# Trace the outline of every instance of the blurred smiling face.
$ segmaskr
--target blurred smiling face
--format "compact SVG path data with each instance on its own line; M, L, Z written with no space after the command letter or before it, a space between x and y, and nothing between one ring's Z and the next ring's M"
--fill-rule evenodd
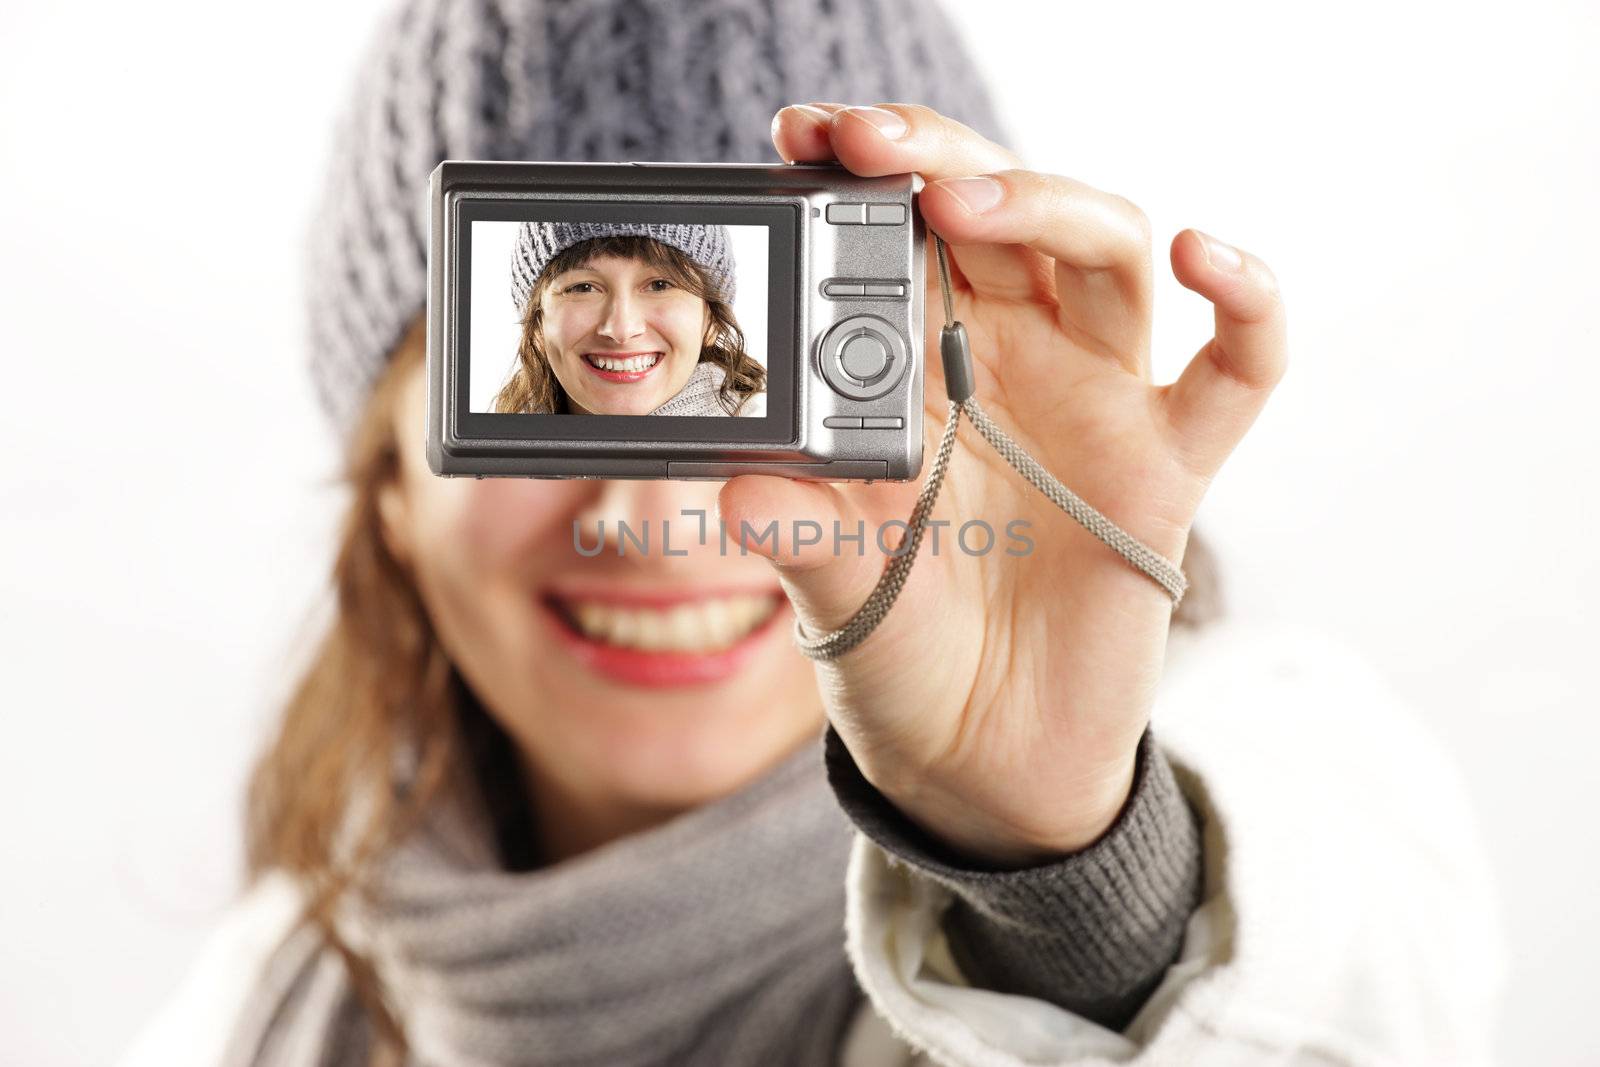
M715 482L630 481L440 478L429 472L422 448L424 385L420 354L403 352L396 358L412 361L394 416L401 455L399 481L381 496L386 538L411 571L442 647L488 711L515 741L530 772L537 818L622 819L623 828L716 798L751 780L822 729L823 712L811 665L791 644L792 611L768 562L754 555L718 554ZM617 521L639 532L649 522L650 552L617 553ZM698 544L699 520L683 509L704 510L708 544ZM586 552L602 540L605 550L587 557L574 546L574 522ZM670 520L672 556L662 554L662 520Z
M681 392L698 363L712 321L708 302L684 290L645 261L607 255L558 274L545 289L541 299L544 350L552 371L566 392L571 413L645 415Z

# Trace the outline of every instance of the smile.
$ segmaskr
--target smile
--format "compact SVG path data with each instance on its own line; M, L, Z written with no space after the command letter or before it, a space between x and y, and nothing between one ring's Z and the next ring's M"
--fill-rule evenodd
M616 647L647 651L702 653L721 651L733 647L771 618L779 606L779 598L763 594L743 594L719 597L708 597L667 606L628 605L597 600L567 599L556 601L566 621L584 637Z
M664 360L664 354L659 352L621 354L587 353L582 356L583 362L592 373L605 380L615 382L636 382L648 376Z
M730 593L723 595L619 598L615 596L547 595L541 599L559 645L590 671L616 684L653 688L716 684L736 676L759 650L769 645L785 613L786 598L780 593Z

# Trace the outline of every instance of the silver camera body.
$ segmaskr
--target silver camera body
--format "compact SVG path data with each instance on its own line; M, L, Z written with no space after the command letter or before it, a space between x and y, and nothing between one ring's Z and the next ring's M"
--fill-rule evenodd
M925 230L914 202L922 180L916 175L860 177L837 165L481 162L446 161L431 174L427 360L427 457L436 475L720 479L751 472L829 481L909 480L920 473L923 449ZM576 411L496 410L519 361L517 342L525 319L508 297L511 262L504 254L520 232L571 232L583 222L616 228L658 226L675 232L717 230L737 252L742 328L751 360L765 363L763 403L746 402L736 417ZM656 371L628 369L669 358L660 351L614 360L598 352L580 314L542 320L541 329L569 329L562 364L579 389L612 396ZM603 298L581 290L573 291L598 308Z

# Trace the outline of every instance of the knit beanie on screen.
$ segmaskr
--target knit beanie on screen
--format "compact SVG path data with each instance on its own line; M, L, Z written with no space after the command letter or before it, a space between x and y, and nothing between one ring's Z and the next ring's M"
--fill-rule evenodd
M528 297L540 275L555 257L570 247L589 240L621 236L643 236L676 248L704 270L713 289L723 302L732 303L736 293L735 267L728 230L722 225L665 223L527 222L519 226L511 261L511 294L518 316L523 313Z
M346 439L388 357L425 304L427 238L427 176L444 159L575 161L731 162L781 164L770 136L771 118L782 105L810 102L926 104L1001 143L1008 142L972 59L939 7L927 0L407 0L389 13L362 57L352 97L341 115L309 240L308 317L311 368L321 404Z

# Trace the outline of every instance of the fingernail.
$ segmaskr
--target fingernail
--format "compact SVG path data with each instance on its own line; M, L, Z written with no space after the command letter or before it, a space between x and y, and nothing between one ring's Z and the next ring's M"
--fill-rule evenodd
M816 124L826 128L831 120L831 114L823 108L807 104L791 105L791 109L797 111Z
M896 140L908 133L908 125L899 115L885 109L868 106L852 106L844 109L843 113L852 115L872 125L887 139Z
M1242 269L1243 261L1241 253L1234 247L1220 241L1201 231L1196 230L1197 235L1201 237L1203 250L1209 265L1217 269L1231 273L1235 273Z
M941 179L934 183L952 194L971 213L980 214L991 209L999 203L1005 193L1003 187L998 181L986 176Z

